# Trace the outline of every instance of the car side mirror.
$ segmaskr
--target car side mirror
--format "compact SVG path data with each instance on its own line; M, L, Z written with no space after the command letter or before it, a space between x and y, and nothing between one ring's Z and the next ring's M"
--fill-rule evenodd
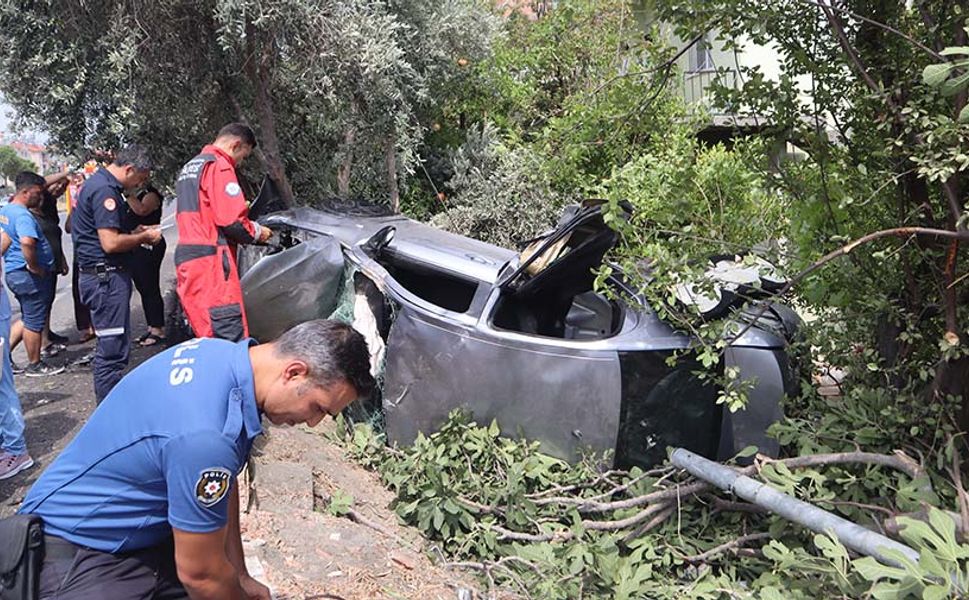
M396 228L389 225L382 228L376 232L361 244L362 249L368 256L377 257L387 245L388 246L395 236Z

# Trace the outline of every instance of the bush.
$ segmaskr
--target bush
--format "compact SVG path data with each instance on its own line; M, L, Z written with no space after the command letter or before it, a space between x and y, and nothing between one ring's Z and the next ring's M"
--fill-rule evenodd
M504 247L513 248L520 242L535 236L552 225L564 201L555 198L539 167L541 158L524 147L510 148L499 139L496 128L486 124L478 130L470 131L466 142L452 153L451 160L454 174L448 185L454 194L447 202L448 208L431 219L433 225Z

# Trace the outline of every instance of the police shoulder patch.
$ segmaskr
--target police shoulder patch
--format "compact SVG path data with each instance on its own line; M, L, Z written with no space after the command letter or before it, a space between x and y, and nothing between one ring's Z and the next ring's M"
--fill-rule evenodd
M226 194L233 197L238 196L241 192L241 188L238 183L234 182L230 182L226 184L225 189Z
M106 210L110 211L114 211L117 207L116 202L114 198L109 197L104 200L103 205Z
M205 507L211 507L220 501L229 491L231 479L231 474L229 470L221 467L213 467L202 471L195 486L196 499L199 504Z

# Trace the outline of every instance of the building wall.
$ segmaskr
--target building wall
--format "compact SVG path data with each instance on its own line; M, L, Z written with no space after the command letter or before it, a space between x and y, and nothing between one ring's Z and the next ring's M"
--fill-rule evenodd
M57 168L57 166L52 158L50 153L45 145L14 138L5 135L0 132L0 145L8 146L14 149L18 156L33 163L38 173L45 174Z

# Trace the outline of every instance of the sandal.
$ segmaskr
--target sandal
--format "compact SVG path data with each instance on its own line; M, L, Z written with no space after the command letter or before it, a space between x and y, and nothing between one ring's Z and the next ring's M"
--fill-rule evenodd
M139 339L139 345L143 347L149 347L160 344L164 345L168 338L149 333Z

